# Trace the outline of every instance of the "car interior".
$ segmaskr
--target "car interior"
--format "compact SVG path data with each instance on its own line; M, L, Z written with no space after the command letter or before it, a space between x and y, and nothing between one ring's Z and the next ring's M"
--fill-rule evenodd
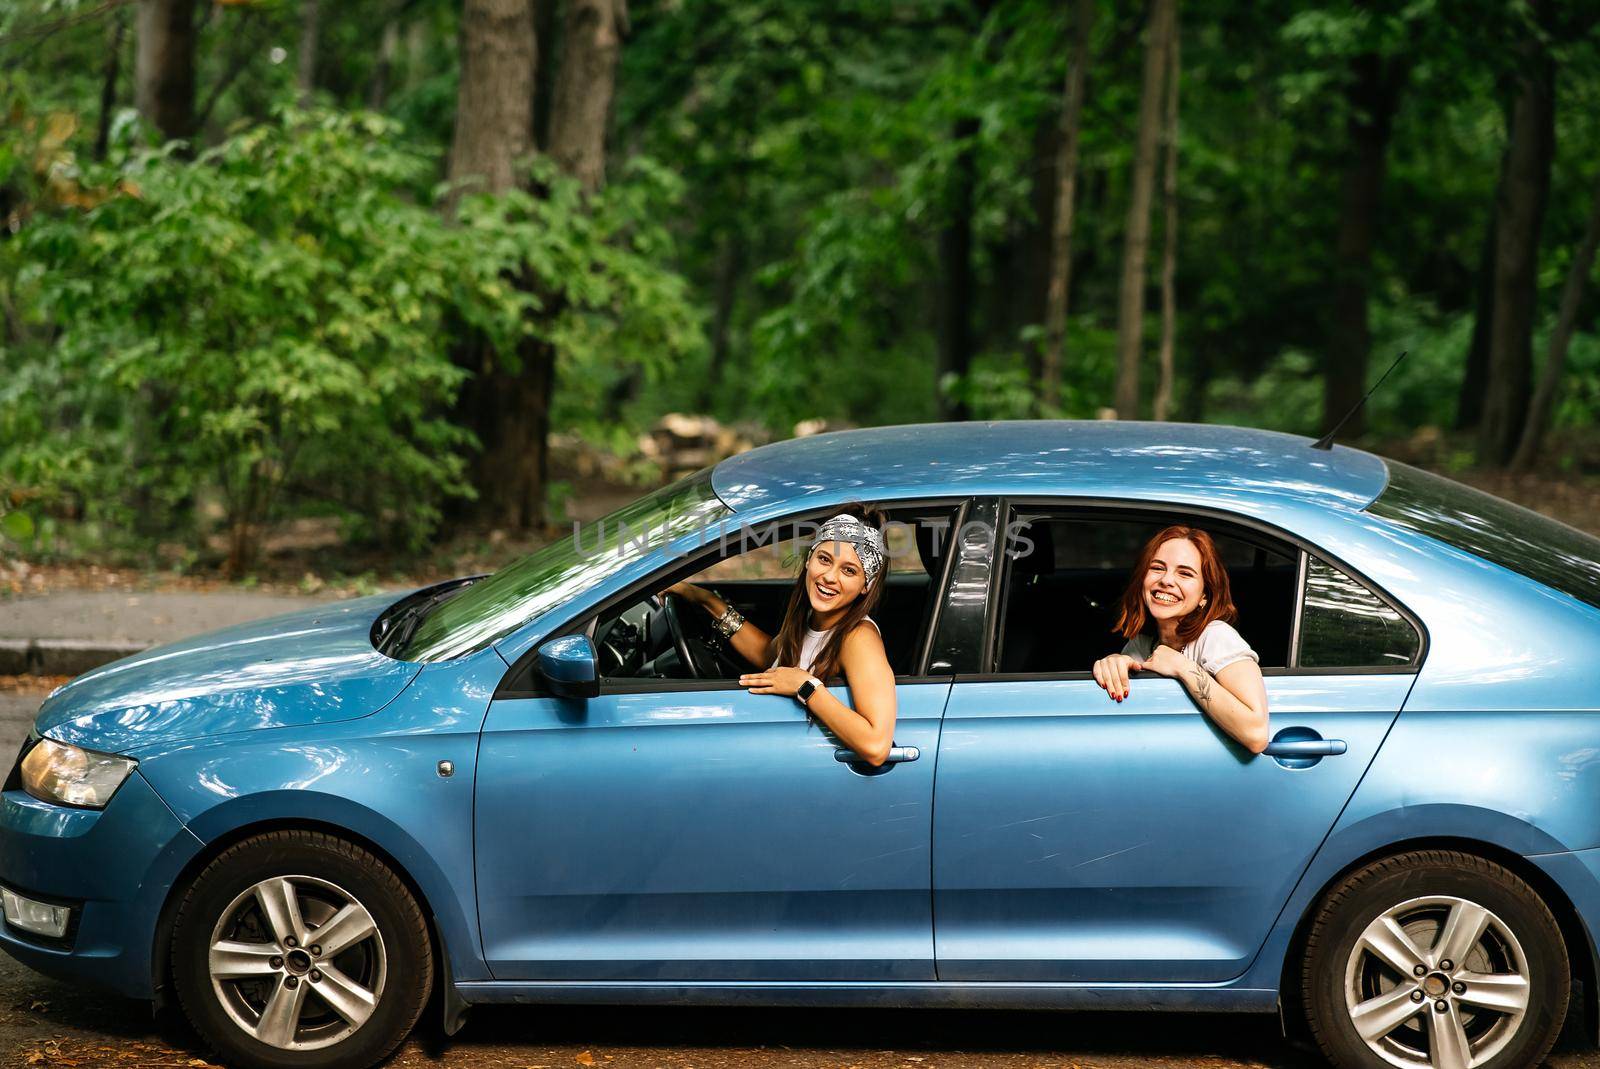
M998 671L1009 674L1087 672L1097 658L1122 650L1125 640L1113 631L1121 596L1145 541L1168 525L1191 522L1190 518L1096 516L1019 512L1013 515L1003 596ZM1235 626L1257 652L1263 668L1286 666L1292 628L1297 566L1296 551L1250 532L1236 531L1207 520L1193 519L1192 524L1211 534L1226 567L1238 616Z
M592 631L602 680L661 679L734 679L753 668L729 648L704 609L670 594L635 597L600 614ZM954 509L948 506L885 510L890 563L879 604L872 611L896 676L914 674L953 534ZM712 590L769 634L776 634L801 565L805 542L780 532L779 537L741 553L737 544L688 576L688 580Z

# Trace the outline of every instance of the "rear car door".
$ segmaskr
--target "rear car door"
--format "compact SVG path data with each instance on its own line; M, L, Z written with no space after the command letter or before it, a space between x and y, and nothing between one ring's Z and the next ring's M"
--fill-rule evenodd
M938 977L956 981L1220 982L1243 974L1305 867L1341 811L1404 701L1422 656L1421 631L1392 600L1326 557L1242 520L1173 509L1134 512L1039 502L1013 506L1007 515L1013 555L996 555L983 672L957 676L942 733L934 830L934 894ZM1240 610L1239 629L1263 657L1274 742L1267 755L1252 756L1212 725L1174 679L1136 677L1129 700L1114 704L1087 672L1095 659L1122 646L1110 630L1117 597L1144 540L1174 521L1206 528L1223 549Z

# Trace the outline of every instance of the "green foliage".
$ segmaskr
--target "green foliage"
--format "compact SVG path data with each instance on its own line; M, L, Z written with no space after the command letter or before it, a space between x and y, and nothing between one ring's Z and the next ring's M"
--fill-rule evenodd
M558 419L581 432L600 434L606 417L604 397L622 374L637 373L651 386L668 378L685 361L700 358L704 344L701 320L682 277L670 268L674 241L661 220L669 217L682 193L679 181L647 159L639 158L595 197L585 197L576 182L560 175L547 159L536 160L532 167L532 192L516 189L492 196L480 194L464 198L459 208L459 241L473 254L462 261L469 297L460 308L509 364L515 365L518 342L529 335L551 344L559 357ZM535 281L524 289L515 284L526 277Z
M1035 394L1071 5L1035 0L829 0L636 0L622 53L607 186L592 198L536 158L527 191L465 197L448 218L437 197L455 119L459 3L321 4L314 111L291 113L303 8L294 0L199 5L196 143L162 150L130 109L134 11L89 0L23 0L0 7L0 329L0 495L35 520L34 546L148 542L161 531L198 543L216 524L246 533L285 513L339 516L356 539L419 545L466 487L467 419L451 407L470 351L514 363L531 348L558 354L552 428L621 453L664 411L705 410L782 432L811 416L866 424L933 419L944 397L983 417L1095 417L1111 399L1119 273L1139 102L1145 5L1098 0L1083 118L1066 359L1058 398ZM1310 432L1318 428L1330 335L1357 60L1371 54L1403 65L1369 277L1370 383L1401 348L1411 353L1366 413L1379 439L1453 424L1480 295L1479 274L1506 136L1507 88L1536 9L1482 0L1267 1L1182 6L1176 415ZM1557 158L1540 240L1538 362L1584 222L1600 146L1599 32L1588 3L1553 0L1548 43L1557 66ZM965 376L937 375L948 270L941 242L960 223L971 235L973 363ZM1599 293L1583 302L1553 424L1562 431L1592 426L1600 399ZM1156 286L1163 222L1157 210L1150 254L1145 397L1153 393ZM560 32L542 38L541 72L560 67ZM109 160L93 160L101 120L109 133ZM111 59L122 66L100 113Z
M56 331L49 362L59 388L41 396L58 458L88 447L89 485L78 485L87 512L134 523L140 509L177 510L208 486L220 492L238 564L250 556L249 540L284 492L304 489L390 523L400 539L416 543L437 523L439 499L461 492L463 434L439 413L463 376L439 344L442 314L454 297L460 244L429 210L399 196L425 180L430 161L395 141L393 124L374 116L289 114L226 141L190 164L168 152L138 153L120 170L119 191L83 214L61 213L36 221L20 238L27 261L19 276L37 325Z
M557 345L570 378L581 384L592 368L619 354L657 375L700 342L698 320L676 275L658 265L671 249L651 214L672 183L649 166L587 207L573 184L543 171L544 196L518 192L466 199L456 227L420 195L435 175L433 158L401 138L395 123L372 114L285 111L186 162L169 150L139 152L92 177L102 185L90 208L40 212L7 248L25 343L2 354L7 376L0 388L0 471L36 493L68 498L84 519L130 530L182 530L201 498L219 496L236 569L249 562L258 529L284 505L344 515L358 535L416 547L432 533L446 498L471 495L463 473L470 436L448 418L450 402L466 373L449 358L461 322L482 329L513 360L518 339L535 332Z

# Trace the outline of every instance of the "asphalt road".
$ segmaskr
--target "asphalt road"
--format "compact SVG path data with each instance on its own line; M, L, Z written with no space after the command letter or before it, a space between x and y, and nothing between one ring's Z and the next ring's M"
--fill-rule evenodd
M0 762L6 765L5 771L9 771L10 763L17 753L30 728L35 715L48 690L30 688L21 690L0 688Z
M570 1007L478 1007L458 1036L445 1041L431 1012L389 1065L414 1069L564 1069L575 1066L603 1066L615 1069L1045 1069L1311 1069L1325 1064L1317 1055L1284 1042L1274 1017L1197 1014L1130 1014L866 1009L844 1010ZM50 980L0 955L0 1067L65 1066L80 1069L139 1066L200 1069L208 1064L204 1048L176 1015L154 1021L149 1005ZM44 695L43 690L0 690L0 760L10 761ZM1600 1069L1600 1052L1585 1049L1575 1015L1548 1065L1554 1069Z

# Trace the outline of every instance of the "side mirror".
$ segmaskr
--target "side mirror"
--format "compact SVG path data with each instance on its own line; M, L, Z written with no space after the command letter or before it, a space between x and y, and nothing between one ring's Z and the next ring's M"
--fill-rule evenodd
M536 668L554 695L569 698L589 698L598 696L597 653L588 635L578 634L552 639L539 647L536 654Z

